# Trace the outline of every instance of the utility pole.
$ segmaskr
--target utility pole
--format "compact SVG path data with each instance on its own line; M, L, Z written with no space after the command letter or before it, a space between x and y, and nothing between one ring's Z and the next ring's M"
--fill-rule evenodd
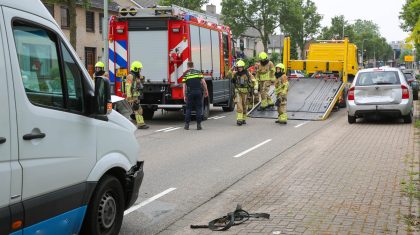
M362 59L362 65L364 69L364 41L368 40L367 39L363 39L362 44L362 54L361 52Z
M102 24L103 26L103 32L104 46L103 61L105 65L105 71L109 71L109 63L108 52L109 48L108 33L108 1L110 0L104 0L104 16Z

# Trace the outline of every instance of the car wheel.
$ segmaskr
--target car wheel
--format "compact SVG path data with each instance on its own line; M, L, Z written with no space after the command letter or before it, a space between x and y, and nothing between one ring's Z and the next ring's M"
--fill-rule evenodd
M356 122L356 118L357 117L353 116L348 115L348 123L351 124L355 123Z
M147 108L143 108L143 116L145 120L151 120L153 118L154 114L155 111L153 109Z
M413 116L411 112L409 112L411 113L405 116L403 116L404 122L405 123L412 123Z
M122 224L124 212L124 194L122 186L119 180L112 176L106 175L99 182L88 205L85 217L80 234L99 235L117 235L119 232Z
M416 91L413 91L413 100L418 100L418 90L414 90Z

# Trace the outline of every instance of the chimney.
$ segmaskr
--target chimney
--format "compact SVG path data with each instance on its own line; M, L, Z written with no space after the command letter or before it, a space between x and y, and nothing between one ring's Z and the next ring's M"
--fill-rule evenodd
M212 4L208 5L206 5L206 13L212 14L215 15L216 13L216 6Z

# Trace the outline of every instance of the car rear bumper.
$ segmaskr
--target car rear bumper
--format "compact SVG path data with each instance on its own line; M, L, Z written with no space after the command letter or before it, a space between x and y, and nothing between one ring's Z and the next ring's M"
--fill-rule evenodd
M358 117L375 114L391 116L396 116L396 117L408 115L412 110L412 103L408 100L403 100L400 104L382 105L357 105L352 101L347 101L347 107L348 113L350 116L354 116Z

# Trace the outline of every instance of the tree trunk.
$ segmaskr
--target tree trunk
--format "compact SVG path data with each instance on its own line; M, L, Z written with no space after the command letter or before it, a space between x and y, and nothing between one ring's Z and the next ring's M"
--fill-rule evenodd
M268 43L269 39L267 34L263 35L260 35L263 37L261 37L264 48L264 52L266 52L267 54L268 50Z
M67 2L68 10L69 8L70 26L70 42L74 49L77 51L76 47L77 45L77 26L76 19L77 15L76 10L76 1L72 0L68 0Z

